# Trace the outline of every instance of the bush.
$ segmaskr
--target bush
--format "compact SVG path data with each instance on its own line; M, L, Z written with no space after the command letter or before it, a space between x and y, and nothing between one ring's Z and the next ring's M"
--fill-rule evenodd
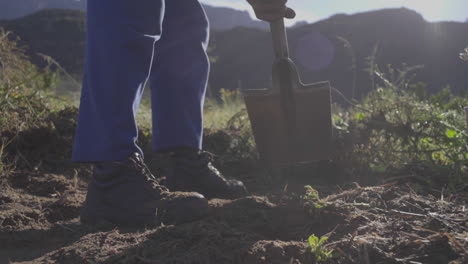
M436 171L443 171L446 180L453 189L460 183L467 180L468 152L468 135L463 107L468 105L468 98L453 95L449 88L444 88L437 94L427 97L422 84L411 85L409 76L415 69L404 66L399 70L395 70L390 67L387 73L375 72L383 84L364 98L361 103L345 111L334 114L335 127L339 133L340 143L351 142L348 146L347 153L352 159L361 164L367 164L373 172L391 174L396 171L416 165L425 167L427 176Z
M58 74L47 67L41 70L30 62L25 54L25 50L17 45L17 40L9 33L0 28L0 157L1 163L0 174L5 174L12 171L16 166L32 168L36 166L38 162L44 158L46 153L33 151L46 144L52 139L51 135L56 134L55 124L51 118L56 109L54 110L51 90L58 82ZM56 147L49 145L49 149Z

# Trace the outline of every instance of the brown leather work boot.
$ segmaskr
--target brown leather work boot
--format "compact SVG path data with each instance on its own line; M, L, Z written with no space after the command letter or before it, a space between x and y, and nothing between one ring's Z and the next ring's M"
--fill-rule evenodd
M107 163L107 171L99 168L99 165L95 168L93 176L89 184L87 196L81 211L81 221L84 223L95 223L102 220L117 224L135 226L158 224L162 222L167 223L181 223L196 220L206 215L209 209L207 201L204 196L198 193L190 192L171 192L165 187L158 184L154 177L146 166L140 154L136 153L126 160L117 162Z
M167 176L167 185L171 191L194 191L202 194L209 199L214 198L227 198L229 199L238 198L247 194L246 188L242 182L237 180L227 180L212 164L213 159L212 154L203 151L193 150L182 150L173 153L172 156L173 165L171 170Z

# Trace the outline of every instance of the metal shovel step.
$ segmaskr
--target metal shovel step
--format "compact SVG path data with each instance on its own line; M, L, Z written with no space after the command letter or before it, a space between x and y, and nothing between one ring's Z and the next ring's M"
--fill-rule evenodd
M289 57L286 32L283 19L270 23L275 53L275 60L272 67L273 83L271 89L244 90L243 93L257 148L261 158L267 165L272 166L290 165L300 163L306 163L321 160L329 160L330 154L332 129L331 112L331 90L328 82L322 82L310 84L303 84L300 80L296 67Z

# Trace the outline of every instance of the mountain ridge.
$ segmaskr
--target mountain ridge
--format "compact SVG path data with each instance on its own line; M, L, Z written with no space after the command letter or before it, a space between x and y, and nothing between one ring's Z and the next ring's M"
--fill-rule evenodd
M6 1L0 2L0 20L6 20L17 19L34 13L44 9L68 9L85 11L86 7L86 0L17 0L13 1ZM202 4L209 20L212 28L218 30L227 30L239 26L263 29L268 29L268 24L261 21L252 19L247 11L224 7L217 7L205 4Z

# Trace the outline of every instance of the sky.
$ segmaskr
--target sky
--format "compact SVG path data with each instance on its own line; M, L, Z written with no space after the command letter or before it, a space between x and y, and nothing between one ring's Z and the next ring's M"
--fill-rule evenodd
M335 14L340 13L352 14L354 13L385 8L400 7L406 7L414 10L421 14L427 20L432 22L439 21L458 21L465 22L468 18L468 0L289 0L288 5L296 11L297 15L295 21L289 21L288 25L301 20L313 22L323 19ZM248 3L244 0L200 0L204 3L215 6L225 6L243 10L249 10L253 18L254 16Z

